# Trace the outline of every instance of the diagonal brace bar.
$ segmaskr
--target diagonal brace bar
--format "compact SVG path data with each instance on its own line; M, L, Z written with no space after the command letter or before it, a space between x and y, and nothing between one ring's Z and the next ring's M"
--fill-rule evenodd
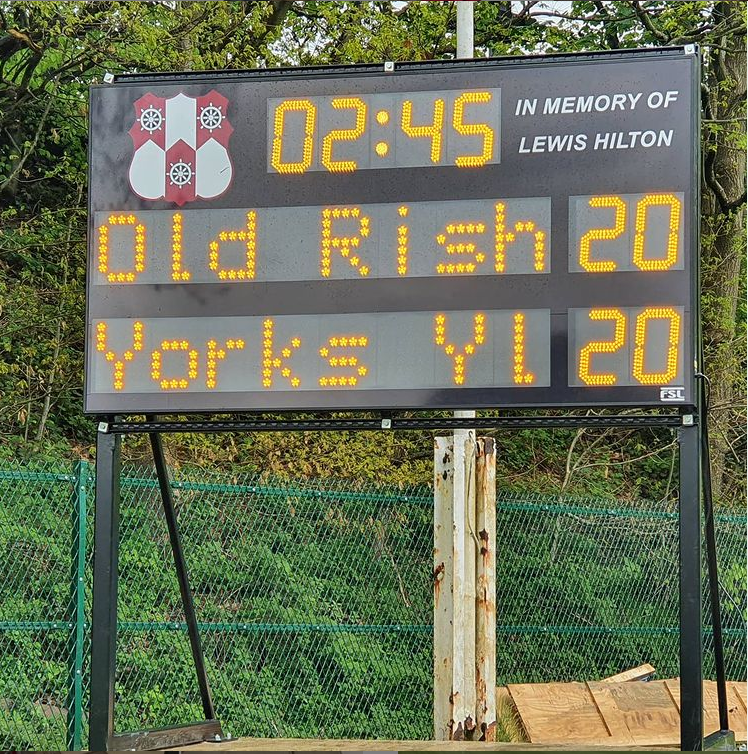
M160 433L150 433L150 439L173 556L183 605L193 659L196 672L205 720L215 720L216 717L204 661L204 657L197 622L192 593L190 586L175 513L171 486L168 475Z
M704 528L704 542L706 549L707 570L713 637L713 646L716 675L720 731L729 731L729 723L723 638L720 603L718 567L713 503L712 496L710 455L708 425L708 408L705 393L704 379L700 381L700 394L702 410L701 421L701 461L703 496Z

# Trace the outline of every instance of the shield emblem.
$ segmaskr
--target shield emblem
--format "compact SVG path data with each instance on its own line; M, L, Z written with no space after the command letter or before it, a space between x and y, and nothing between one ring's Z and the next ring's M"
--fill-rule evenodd
M210 199L218 197L226 191L232 180L233 169L227 145L233 129L227 118L228 100L213 90L204 96L190 97L182 93L170 98L162 98L148 93L134 102L136 119L129 132L133 141L134 151L129 170L129 182L134 193L143 199L152 200L164 199L180 206L196 199Z

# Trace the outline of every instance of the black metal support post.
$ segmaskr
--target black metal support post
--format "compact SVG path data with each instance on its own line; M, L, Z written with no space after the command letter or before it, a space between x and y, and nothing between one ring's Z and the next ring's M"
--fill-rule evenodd
M701 574L700 465L699 426L695 424L682 426L678 431L679 452L679 525L680 619L680 691L681 713L681 751L702 751L703 745L702 627L701 616Z
M114 730L114 693L117 637L117 604L118 564L121 445L120 435L108 433L106 424L99 426L96 445L95 528L91 650L91 666L89 732L89 749L93 751L107 751L111 746Z
M216 718L205 666L204 659L191 590L174 508L172 492L162 446L160 434L150 433L150 439L169 535L185 616L193 659L196 671L203 710L206 720L212 721Z

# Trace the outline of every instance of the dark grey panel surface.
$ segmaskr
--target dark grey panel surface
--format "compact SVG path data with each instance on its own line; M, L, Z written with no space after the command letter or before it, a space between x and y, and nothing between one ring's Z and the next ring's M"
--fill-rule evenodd
M164 412L355 408L510 406L661 405L659 387L620 384L610 387L575 386L578 330L569 347L568 310L610 306L625 308L669 306L683 311L682 371L685 404L693 402L693 334L697 317L695 287L698 102L693 98L699 58L675 50L505 61L476 61L417 66L386 75L376 66L328 73L324 70L201 74L146 78L129 77L127 82L91 88L90 231L94 231L96 213L161 212L154 238L168 229L173 212L221 211L226 219L251 208L277 214L272 239L288 238L288 248L297 248L302 222L294 223L289 209L339 205L392 205L438 202L550 201L550 254L546 273L507 269L505 273L425 277L431 265L424 242L412 276L370 274L365 280L338 255L330 279L314 279L310 269L284 278L284 262L278 256L273 273L269 270L252 282L210 282L209 274L185 283L158 282L150 275L170 270L162 257L137 285L107 283L97 270L96 233L90 232L87 324L105 319L317 315L321 327L327 315L465 310L467 315L485 309L550 310L550 369L548 386L535 388L491 386L437 387L421 382L414 372L411 387L346 392L236 391L221 393L96 393L96 350L86 348L86 410L90 412ZM501 90L499 161L476 168L436 165L378 169L370 167L341 175L317 170L295 176L268 172L268 100L345 95L398 98L402 92L428 92ZM134 149L128 130L135 121L134 101L149 92L159 97L202 96L215 89L228 99L227 116L234 130L228 143L234 173L228 190L212 200L198 199L180 208L164 200L141 200L130 188L127 172ZM682 199L677 263L667 271L640 272L625 266L629 248L613 249L623 271L599 273L578 272L572 247L587 219L571 198L604 195L637 196L672 192ZM658 208L650 212L652 245L662 245L665 219ZM195 231L201 242L213 228L217 213ZM397 254L395 238L391 247L379 243L378 259ZM626 108L626 96L640 92L635 108ZM641 134L652 131L652 146L643 146ZM404 344L418 335L404 329L400 337ZM391 234L398 224L388 221L381 227ZM422 225L413 234L434 235ZM666 92L677 93L664 107ZM534 116L527 103L536 100Z

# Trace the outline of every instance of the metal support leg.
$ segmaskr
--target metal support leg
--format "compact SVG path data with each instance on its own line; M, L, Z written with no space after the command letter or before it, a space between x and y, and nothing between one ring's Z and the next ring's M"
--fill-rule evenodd
M117 608L119 517L121 446L119 435L109 434L100 426L96 444L95 528L92 621L91 676L89 729L89 749L93 751L107 751L110 747L114 731L114 693L117 635Z
M699 425L694 424L689 426L682 426L678 431L679 451L679 531L680 599L680 686L681 708L681 751L699 751L703 749L702 633L701 612L701 550Z
M150 438L170 541L175 564L192 654L196 672L203 709L206 720L215 720L215 713L206 671L193 600L175 514L171 487L166 466L160 434L151 432Z

